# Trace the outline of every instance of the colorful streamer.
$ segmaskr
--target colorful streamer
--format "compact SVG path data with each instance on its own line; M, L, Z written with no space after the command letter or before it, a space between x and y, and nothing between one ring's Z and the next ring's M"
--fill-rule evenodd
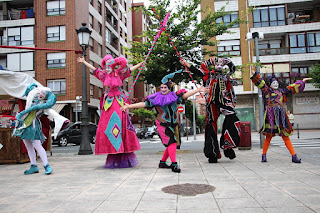
M64 49L60 49L44 48L38 48L32 47L16 46L10 46L0 45L0 48L6 48L21 49L36 50L45 50L60 51L73 51L77 54L81 54L82 52L82 50L76 50Z
M170 14L170 13L169 11L165 18L162 24L160 21L161 24L159 28L159 30L157 34L154 38L153 44L152 45L148 52L148 53L144 61L145 62L146 62L154 47L157 40L160 36L163 31L166 30L165 27ZM127 99L128 98L134 87L134 86L136 83L140 75L143 68L144 68L144 64L143 66L141 66L137 75L134 82L131 87L128 93Z
M175 50L180 60L182 60L182 58L180 54L177 50L177 49L174 44L172 40L166 31L166 29L164 29L165 32L171 44ZM197 85L194 80L190 72L186 66L184 65L182 65L186 68L185 69L189 75L193 83L194 83L196 88L198 89ZM160 24L161 24L160 18L157 14L154 8L152 8L153 11L159 20ZM200 94L202 98L204 98L201 92Z

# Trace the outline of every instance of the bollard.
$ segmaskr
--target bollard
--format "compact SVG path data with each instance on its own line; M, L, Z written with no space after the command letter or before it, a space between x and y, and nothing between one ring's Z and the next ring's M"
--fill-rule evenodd
M299 133L299 124L297 124L297 134L298 140L300 138Z

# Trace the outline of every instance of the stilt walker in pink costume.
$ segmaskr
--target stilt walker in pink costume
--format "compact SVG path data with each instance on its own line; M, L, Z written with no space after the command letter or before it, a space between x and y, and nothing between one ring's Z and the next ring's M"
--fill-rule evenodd
M135 103L130 105L126 104L120 109L126 111L124 110L131 108L143 108L145 107L150 108L155 107L157 114L156 121L157 129L159 133L161 140L163 144L166 148L164 152L163 156L159 164L159 168L166 168L170 169L174 172L180 173L181 171L177 163L176 158L176 149L180 147L181 141L178 127L177 118L178 118L177 111L177 104L182 103L184 100L198 92L205 92L208 90L206 88L202 87L196 90L190 91L188 92L183 89L177 92L173 92L173 82L168 80L168 78L172 78L174 74L182 72L182 69L176 72L166 76L162 79L162 83L160 87L160 91L147 97L144 102ZM166 160L170 157L172 164L167 166Z
M124 105L126 98L121 86L123 86L122 81L130 76L132 71L142 66L143 62L140 63L128 69L126 59L122 57L114 58L110 55L106 55L101 62L101 66L103 70L93 67L92 65L85 61L83 57L80 57L76 60L80 63L84 63L89 69L94 70L94 74L103 84L105 91L100 99L100 105L101 115L96 134L95 155L108 154L104 168L125 168L132 167L138 164L138 161L134 152L140 149L140 145L128 114L120 110L120 107Z

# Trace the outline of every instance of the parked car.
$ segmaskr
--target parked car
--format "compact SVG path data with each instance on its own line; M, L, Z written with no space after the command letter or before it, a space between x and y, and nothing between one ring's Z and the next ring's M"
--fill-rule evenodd
M145 139L146 137L145 138L145 133L146 133L148 129L146 128L137 128L136 130L136 134L139 139Z
M68 143L72 143L78 145L81 143L81 138L82 134L81 129L81 122L76 122L74 123L69 123L67 127L58 133L57 137L56 139L52 138L52 144L56 144L59 146L67 146ZM89 138L91 143L95 143L95 138L96 134L97 126L96 124L90 122L89 125Z
M153 136L158 134L157 129L153 127L149 127L148 126L147 131L145 134L145 138L153 138Z

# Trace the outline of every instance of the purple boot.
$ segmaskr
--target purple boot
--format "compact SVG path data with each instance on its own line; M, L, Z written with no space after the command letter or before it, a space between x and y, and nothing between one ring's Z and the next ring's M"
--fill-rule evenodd
M262 154L262 158L261 162L267 162L266 154Z
M301 159L297 157L296 153L295 155L292 155L292 162L297 163L301 163Z

